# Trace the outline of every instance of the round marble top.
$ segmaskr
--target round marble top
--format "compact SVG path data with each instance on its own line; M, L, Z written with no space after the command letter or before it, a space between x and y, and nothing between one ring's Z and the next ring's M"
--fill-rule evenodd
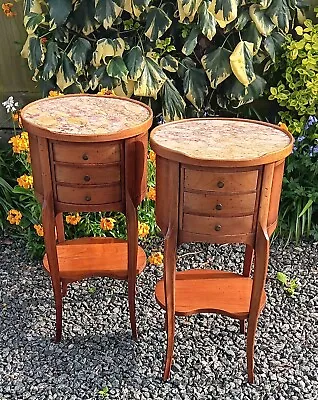
M181 162L185 158L195 159L203 162L220 161L230 164L249 162L249 164L257 164L249 161L256 160L260 160L283 150L288 155L292 151L293 137L287 132L274 125L248 120L229 118L203 118L201 119L187 119L158 126L152 131L150 140L152 148L160 155L166 156L168 151L172 156L171 158Z
M139 102L129 99L112 96L105 96L81 94L79 95L68 95L42 99L29 104L23 109L21 114L23 123L30 132L35 127L57 135L89 137L106 135L112 137L117 134L124 131L132 131L136 134L141 133L150 127L152 120L152 112L150 108Z

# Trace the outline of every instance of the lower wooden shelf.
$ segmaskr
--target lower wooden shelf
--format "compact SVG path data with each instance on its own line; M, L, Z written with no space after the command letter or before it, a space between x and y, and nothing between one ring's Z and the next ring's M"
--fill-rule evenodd
M128 279L128 260L127 262L128 250L127 241L119 239L107 238L81 238L67 241L57 244L57 250L59 265L60 276L62 280L70 282L94 276L105 277L105 276L117 279ZM142 248L138 246L137 261L137 275L141 273L146 264L146 255ZM44 268L49 272L50 271L46 253L43 260Z
M218 313L239 319L244 319L248 317L249 311L253 279L234 273L216 270L186 270L188 271L177 272L175 288L176 295L175 304L175 314L182 316L206 312ZM164 281L160 280L156 286L156 298L160 306L165 309ZM266 299L265 291L263 291L261 301L261 309L263 309Z

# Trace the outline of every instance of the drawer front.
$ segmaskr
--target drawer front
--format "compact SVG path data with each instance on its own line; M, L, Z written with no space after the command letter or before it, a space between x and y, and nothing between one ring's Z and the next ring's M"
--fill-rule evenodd
M202 234L206 234L211 236L230 235L247 234L252 232L253 226L253 216L235 217L228 217L230 218L222 217L212 217L200 216L189 214L183 214L183 230L185 231Z
M251 215L254 213L256 197L256 193L252 193L236 195L228 195L205 193L200 193L184 192L184 204L183 208L185 213L192 214L206 214L216 216L230 216Z
M61 162L69 163L92 164L100 163L103 164L107 164L121 161L120 160L120 143L74 143L54 142L53 145L53 155L54 161Z
M202 170L198 170L185 168L184 186L185 190L197 190L217 192L221 193L224 192L248 192L256 190L258 174L258 170L239 172L229 172Z
M87 205L93 205L113 203L121 201L121 188L120 184L113 184L115 185L96 187L91 186L83 187L75 186L77 187L57 185L56 189L57 193L57 201L70 204Z
M103 166L96 167L92 166L88 166L79 167L69 166L65 164L55 164L55 178L57 183L63 183L86 185L110 184L113 183L120 182L120 164L115 165Z

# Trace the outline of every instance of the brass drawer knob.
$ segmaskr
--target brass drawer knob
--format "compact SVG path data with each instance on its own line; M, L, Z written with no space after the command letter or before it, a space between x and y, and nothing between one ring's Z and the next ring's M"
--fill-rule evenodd
M91 196L87 195L86 197L85 195L85 200L87 201L91 201Z
M223 188L224 186L224 182L222 181L218 181L217 185L219 188Z
M220 203L216 205L216 210L222 210L223 207L221 203Z
M86 161L87 159L88 161L89 156L88 158L88 154L84 153L82 157L82 159Z
M220 231L221 229L221 224L220 226L219 224L215 226L215 231Z
M91 176L85 175L84 177L84 181L89 182L91 178L89 177Z

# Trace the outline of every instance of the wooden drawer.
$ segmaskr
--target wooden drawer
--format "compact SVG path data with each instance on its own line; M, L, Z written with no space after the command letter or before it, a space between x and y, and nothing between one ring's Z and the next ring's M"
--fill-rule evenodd
M92 186L87 185L86 187L76 186L69 186L57 185L57 201L70 204L87 205L93 205L113 203L121 201L121 187L119 183L114 185L104 186Z
M183 230L185 231L202 234L207 234L212 236L229 235L247 234L252 232L253 222L253 215L249 216L239 217L211 217L201 216L189 214L183 214Z
M256 190L258 174L258 170L239 172L233 172L206 170L200 170L185 168L184 179L184 186L185 190L197 190L219 192L250 192Z
M120 144L111 142L112 143L75 143L57 142L53 142L53 155L54 161L61 162L71 163L90 164L107 164L116 162L120 161Z
M183 208L185 213L192 214L205 214L217 216L229 216L250 215L254 213L256 197L256 192L252 193L235 195L224 195L220 194L184 192L184 204Z
M113 183L120 182L120 166L119 164L104 166L91 166L87 165L80 167L70 166L66 164L55 164L55 178L58 183L63 183L88 185L109 184Z

